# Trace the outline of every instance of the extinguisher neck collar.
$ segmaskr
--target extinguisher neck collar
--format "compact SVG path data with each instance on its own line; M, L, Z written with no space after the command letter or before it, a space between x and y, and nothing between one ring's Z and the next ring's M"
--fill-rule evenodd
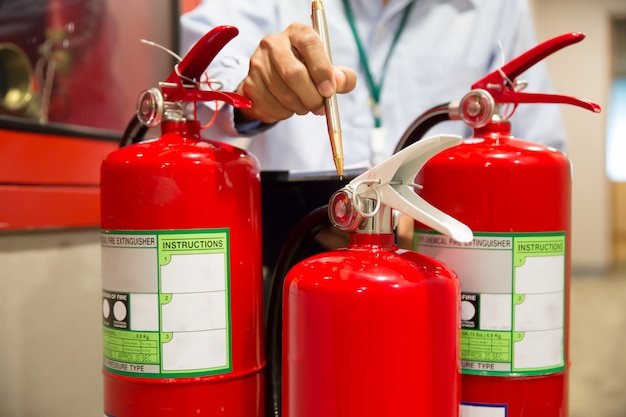
M356 234L387 234L393 232L393 212L392 208L385 204L368 199L367 201L372 203L374 206L378 205L374 210L370 211L370 214L365 217L356 230Z
M361 247L377 247L383 250L389 250L393 251L398 249L398 248L395 242L395 235L392 233L375 233L352 233L350 239L350 247L354 249Z
M509 120L499 119L501 120L494 120L486 125L475 129L474 133L476 137L488 137L494 135L502 135L507 136L511 134L511 124Z
M182 135L186 137L195 136L199 136L199 132L200 132L198 123L194 120L183 120L181 121L163 121L161 125L161 129L163 134L172 133L176 133Z

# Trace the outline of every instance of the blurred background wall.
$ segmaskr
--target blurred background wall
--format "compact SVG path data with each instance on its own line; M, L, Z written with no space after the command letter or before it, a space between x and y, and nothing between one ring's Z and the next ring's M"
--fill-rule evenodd
M598 102L603 108L602 114L595 114L568 106L561 106L569 139L568 152L572 160L574 172L573 191L573 241L572 264L575 271L604 271L618 262L616 242L626 211L619 196L620 187L607 180L605 161L608 107L612 83L616 73L616 60L620 56L615 54L614 21L626 17L626 2L619 0L532 0L538 39L544 40L562 33L578 31L587 33L587 38L580 43L555 53L546 60L557 92L586 98ZM626 50L621 49L621 55L626 57Z

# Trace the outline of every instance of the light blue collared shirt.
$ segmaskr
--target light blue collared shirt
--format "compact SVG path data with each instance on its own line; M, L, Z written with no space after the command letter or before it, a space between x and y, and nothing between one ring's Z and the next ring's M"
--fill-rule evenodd
M391 155L399 139L414 119L433 106L461 99L478 79L537 44L527 0L390 0L384 8L381 0L350 0L363 47L366 51L374 80L380 80L382 66L405 7L411 1L416 2L388 64L380 100L382 125L386 132L382 157ZM199 7L181 18L181 50L186 51L201 36L216 25L233 25L239 29L239 35L220 52L208 70L209 76L222 82L225 90L234 91L247 74L249 59L263 36L283 31L291 22L297 21L310 24L311 0L204 0ZM374 159L370 138L374 122L369 91L356 46L341 0L324 0L334 65L346 65L357 72L358 79L355 91L338 96L343 135L343 145L346 168L367 164ZM247 149L260 159L262 170L295 170L334 171L325 117L310 115L294 116L254 135ZM514 136L562 149L566 145L559 105L520 104L512 119ZM223 105L213 126L203 134L207 137L223 140L239 136L233 122L232 108ZM553 92L545 64L541 63L532 67L519 78L529 81L528 92ZM469 135L469 129L461 122L445 122L432 129L428 134L441 133Z

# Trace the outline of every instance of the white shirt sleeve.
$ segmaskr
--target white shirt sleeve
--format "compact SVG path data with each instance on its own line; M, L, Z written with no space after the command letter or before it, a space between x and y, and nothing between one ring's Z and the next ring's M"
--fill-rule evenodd
M538 44L527 0L392 0L383 8L379 0L350 0L374 76L380 77L384 59L403 10L410 1L416 2L390 59L382 90L380 105L386 136L385 152L389 157L407 127L426 110L441 103L459 100L470 90L473 83L506 62ZM239 29L239 35L225 46L208 69L209 76L222 82L224 90L234 91L247 74L249 59L263 36L283 31L292 21L310 22L311 0L204 0L198 8L181 17L181 49L183 53L208 30L219 25L233 25ZM346 166L358 166L371 160L372 150L370 140L373 124L369 92L353 37L340 0L325 0L333 60L336 65L345 65L357 71L357 86L353 92L338 96L343 132L343 145ZM324 118L312 115L294 116L267 129L254 132L248 150L257 156L263 170L334 170ZM520 104L512 118L513 134L517 137L562 149L566 146L559 104ZM225 105L220 108L215 123L202 134L223 141L241 134L234 128L232 107ZM519 78L528 80L528 92L554 92L545 63L537 63ZM460 122L447 122L435 127L430 133L447 133L468 136L469 129Z

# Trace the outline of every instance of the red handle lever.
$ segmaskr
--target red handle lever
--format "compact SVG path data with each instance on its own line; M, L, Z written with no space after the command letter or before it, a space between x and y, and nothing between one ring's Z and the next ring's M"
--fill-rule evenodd
M240 32L233 26L217 26L200 38L178 64L176 68L166 79L167 84L162 87L162 93L168 100L195 101L207 101L220 100L238 108L248 108L252 106L250 100L238 94L230 92L204 91L183 86L184 80L191 81L199 80L204 72L222 48Z
M575 97L562 95L537 93L526 93L511 91L505 91L499 94L499 99L494 98L495 101L499 103L543 103L568 104L580 107L598 114L601 110L601 106L588 100Z
M557 36L540 44L520 55L501 67L471 85L473 89L482 89L488 91L496 103L558 103L575 105L596 112L600 112L600 106L590 101L568 96L551 94L527 93L515 91L514 80L525 71L548 56L565 47L581 41L585 38L585 33L575 32Z
M187 78L194 80L199 79L221 49L231 40L238 35L238 29L233 26L219 26L214 28L199 39L178 64L177 71L173 71L166 80L166 82L178 82L181 76Z
M585 38L586 34L578 32L564 34L545 41L518 56L507 63L498 70L491 73L476 83L472 88L482 88L489 83L501 83L503 73L512 81L525 71L550 55L565 47L581 41ZM481 84L478 87L476 84Z

